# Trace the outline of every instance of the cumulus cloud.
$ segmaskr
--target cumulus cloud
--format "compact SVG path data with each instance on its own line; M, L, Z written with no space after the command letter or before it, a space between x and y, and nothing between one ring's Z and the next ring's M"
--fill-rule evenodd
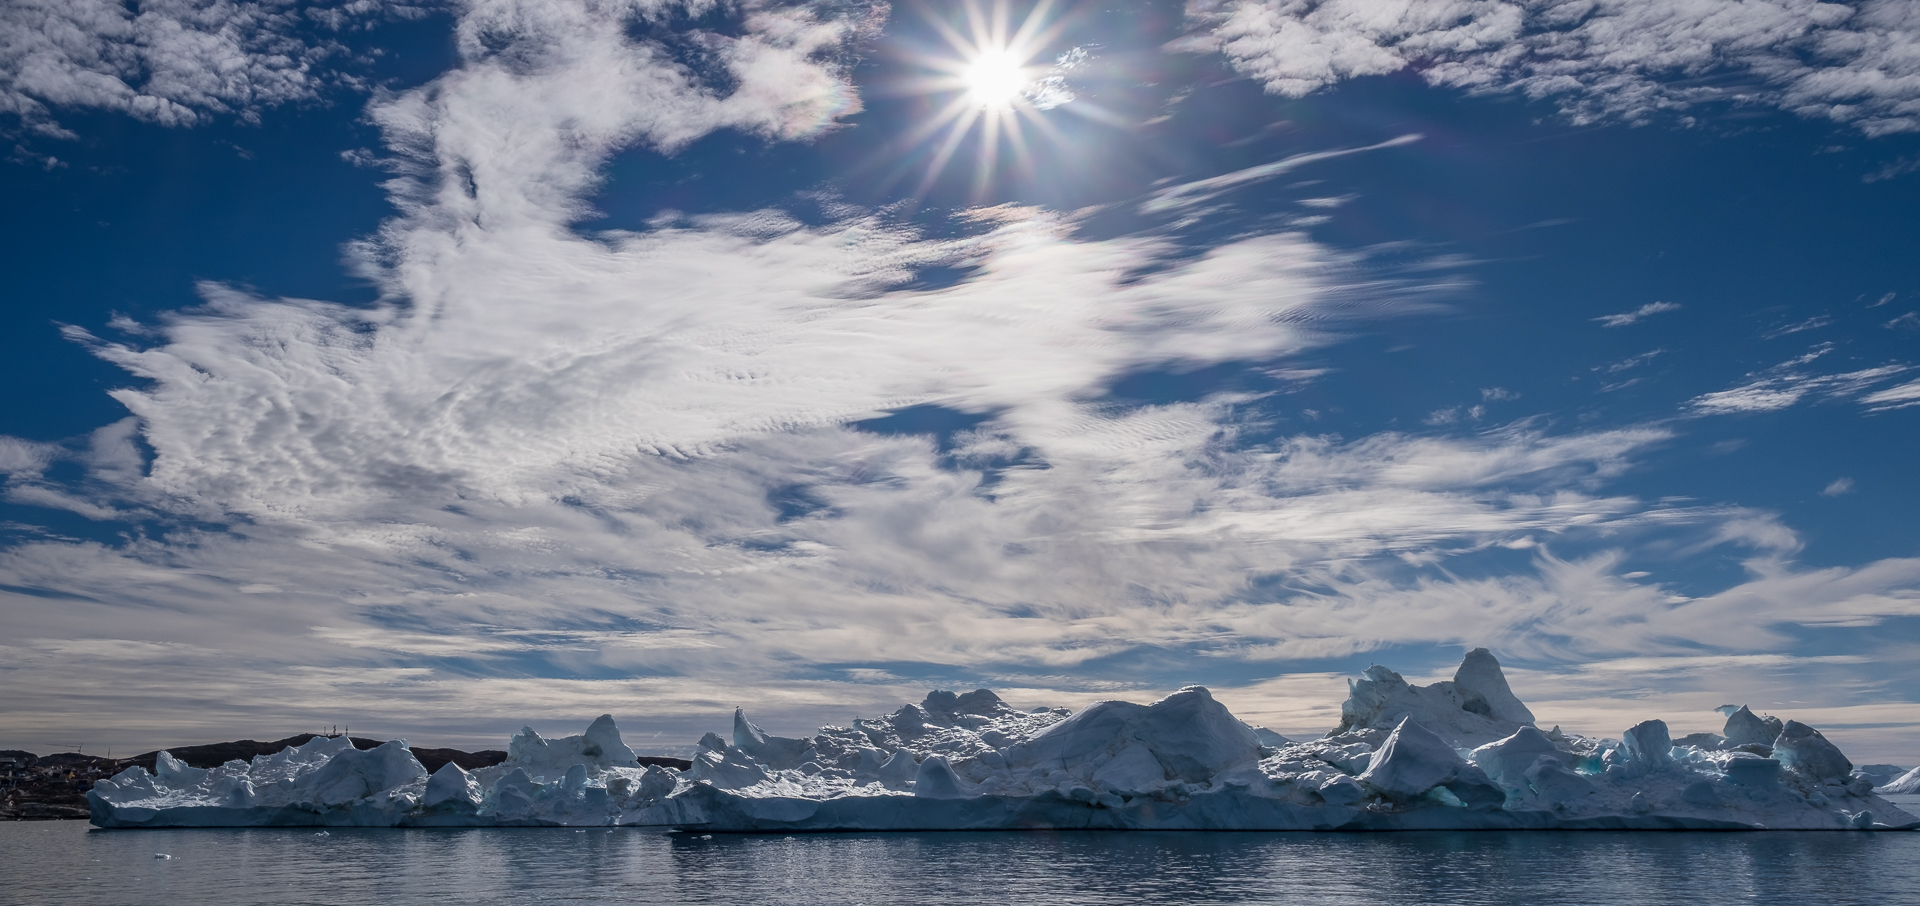
M1650 0L1432 0L1387 4L1359 0L1231 0L1196 4L1189 9L1202 31L1180 47L1218 50L1276 94L1299 97L1346 79L1413 69L1430 83L1483 92L1517 92L1532 98L1553 98L1576 123L1615 118L1637 123L1663 112L1681 113L1708 102L1763 104L1852 126L1872 136L1920 130L1920 15L1908 0L1831 3L1814 0L1700 0L1683 4Z
M357 0L309 5L284 2L239 2L235 0L19 0L0 8L0 111L45 134L67 135L52 117L57 108L90 107L117 111L166 126L193 125L220 114L255 120L265 108L316 97L331 78L323 66L345 52L329 33L397 5Z

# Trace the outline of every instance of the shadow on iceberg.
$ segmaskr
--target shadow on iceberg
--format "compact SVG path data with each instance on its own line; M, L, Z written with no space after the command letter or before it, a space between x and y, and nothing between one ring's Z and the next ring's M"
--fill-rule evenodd
M1446 829L1914 829L1920 821L1878 796L1839 750L1813 727L1729 707L1722 734L1696 734L1676 742L1658 719L1636 724L1615 741L1538 728L1490 651L1469 651L1453 680L1419 687L1378 665L1351 683L1339 726L1323 738L1298 742L1238 720L1203 687L1191 686L1152 704L1101 701L1076 714L1060 708L1014 709L988 690L931 692L923 702L801 739L771 735L736 710L730 740L709 732L687 771L642 765L606 715L581 734L549 740L527 727L512 739L506 762L471 772L450 763L429 776L400 740L361 752L329 738L212 769L189 768L162 754L152 775L136 767L99 784L89 796L94 823L103 827L314 825L397 826L638 826L719 832L1008 829L1375 830Z

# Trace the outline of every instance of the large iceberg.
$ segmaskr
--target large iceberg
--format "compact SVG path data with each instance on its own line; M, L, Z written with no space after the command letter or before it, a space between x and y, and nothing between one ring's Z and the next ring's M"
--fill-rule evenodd
M1080 711L1012 708L988 690L930 693L922 703L801 739L770 735L736 710L730 740L709 732L687 771L640 765L608 715L579 735L547 740L528 727L512 738L505 762L470 773L451 763L429 775L401 740L357 751L346 738L320 739L271 755L202 770L161 754L152 775L137 766L95 786L89 795L93 822L102 827L314 825L383 826L642 826L708 832L1001 829L1390 830L1415 829L1916 829L1920 821L1876 795L1837 747L1809 725L1730 707L1724 732L1673 739L1663 721L1644 721L1611 740L1540 729L1486 649L1470 651L1453 680L1420 687L1377 665L1351 684L1339 727L1322 738L1297 742L1238 720L1203 687L1191 686L1149 705L1107 700Z

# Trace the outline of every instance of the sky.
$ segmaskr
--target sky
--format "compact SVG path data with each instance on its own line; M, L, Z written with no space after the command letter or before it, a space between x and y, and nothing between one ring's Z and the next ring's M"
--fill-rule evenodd
M850 0L18 1L0 9L0 229L7 249L0 343L0 749L122 751L345 728L422 745L497 747L523 723L555 736L612 712L637 750L680 754L739 707L776 734L887 712L934 689L991 688L1019 707L1151 699L1198 682L1246 720L1297 735L1331 728L1349 677L1378 662L1421 682L1449 677L1465 649L1490 647L1543 724L1605 737L1652 716L1683 732L1716 729L1729 702L1813 723L1861 763L1920 761L1920 152L1920 4L1909 0L1226 0L1020 3Z

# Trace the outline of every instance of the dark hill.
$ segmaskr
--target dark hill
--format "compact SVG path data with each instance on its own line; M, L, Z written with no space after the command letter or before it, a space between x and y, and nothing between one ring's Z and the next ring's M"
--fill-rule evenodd
M302 745L318 737L314 734L301 734L283 739L266 742L246 740L198 746L173 747L166 750L174 757L191 766L203 768L214 767L231 760L249 760L258 755L272 755L290 746ZM464 751L456 749L411 747L410 751L430 773L451 762L469 771L502 763L508 754L499 750ZM637 760L643 765L658 765L678 770L691 768L691 762L684 759L655 756L642 756ZM156 750L122 762L117 769L123 769L126 764L136 764L152 772L158 755ZM384 741L352 736L351 741L356 749L372 749Z
M173 747L166 750L175 758L193 767L209 769L231 760L247 761L256 756L275 754L291 746L303 745L319 737L315 734L301 734L278 740L263 742L250 739L205 745ZM409 749L430 773L450 761L469 771L497 764L505 760L507 752L496 750L486 750L471 753L449 748L414 748ZM121 768L128 764L141 766L150 772L154 771L158 750L123 761ZM350 740L356 749L370 749L382 744L381 740L354 737Z

